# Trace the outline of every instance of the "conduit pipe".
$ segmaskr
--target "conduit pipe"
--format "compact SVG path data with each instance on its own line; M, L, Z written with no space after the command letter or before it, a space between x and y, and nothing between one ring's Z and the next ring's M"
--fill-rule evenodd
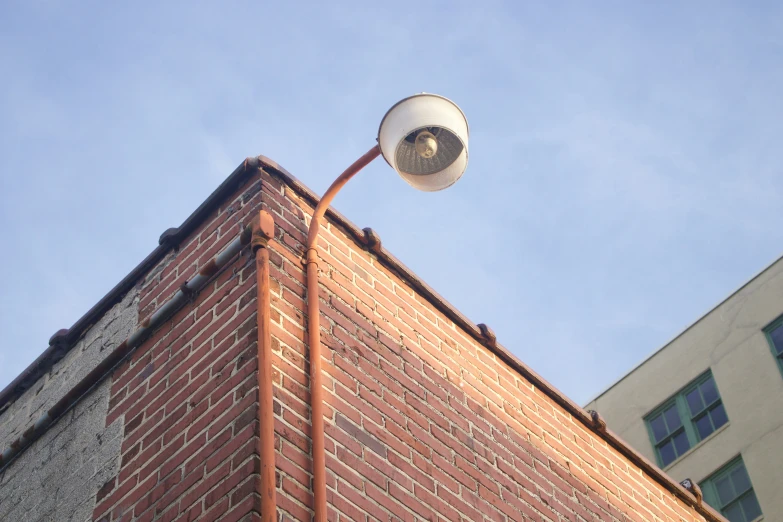
M261 522L275 522L276 518L275 452L274 443L273 384L272 369L271 310L270 299L270 274L268 241L274 237L274 219L268 212L261 210L257 221L253 223L251 246L255 256L257 283L257 333L259 406L259 449L261 480Z
M381 154L380 148L376 145L356 161L335 180L322 197L314 210L308 232L306 248L306 274L308 325L308 343L310 351L310 374L311 396L313 476L314 512L316 522L327 522L326 473L324 438L324 424L321 347L320 334L320 321L317 240L321 221L332 200L342 187L363 168Z
M189 301L192 296L201 290L208 281L246 246L251 243L252 227L246 227L239 236L222 251L204 265L196 276L181 287L174 296L160 307L135 330L129 337L111 352L91 371L72 388L17 439L12 442L0 455L0 471L33 442L37 439L55 422L85 395L98 385L107 376L153 331Z

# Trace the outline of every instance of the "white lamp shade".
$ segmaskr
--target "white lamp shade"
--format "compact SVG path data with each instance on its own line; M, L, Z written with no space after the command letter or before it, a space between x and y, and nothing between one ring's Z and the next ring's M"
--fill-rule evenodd
M467 167L469 130L465 115L455 103L438 95L421 93L402 100L392 107L385 115L380 126L378 140L383 157L400 175L403 179L416 189L427 191L436 191L444 189L455 183L462 175ZM437 143L436 152L423 155L417 152L416 138L420 133L433 137Z

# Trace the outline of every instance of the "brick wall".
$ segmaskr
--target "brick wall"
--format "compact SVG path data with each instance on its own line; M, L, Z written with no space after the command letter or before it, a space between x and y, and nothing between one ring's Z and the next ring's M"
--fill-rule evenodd
M396 270L356 244L354 231L343 230L332 221L324 227L319 245L321 280L322 338L325 343L327 487L331 521L486 520L704 520L504 362L415 290ZM115 458L80 496L96 521L245 521L259 519L255 266L247 249L221 271L190 302L131 354L102 385L101 430L111 430ZM276 217L276 238L270 242L275 435L278 521L311 520L308 356L305 345L303 246L312 201L295 181L262 171L244 177L240 187L138 283L137 320L142 323L264 208ZM51 463L34 462L40 455L27 451L25 464L50 474ZM81 462L89 462L90 442L82 451ZM22 481L13 486L14 496L25 491ZM73 469L70 463L57 463L57 469Z
M321 287L322 335L325 344L326 396L327 483L331 520L383 521L412 520L699 520L703 519L627 460L455 324L337 226L330 224L322 230L319 246ZM276 378L279 489L278 504L285 520L309 520L310 494L308 385L304 343L304 280L300 261L311 205L278 179L266 177L263 187L264 207L275 216L278 237L271 247L273 254L273 335L278 364Z
M125 421L118 474L105 482L97 493L94 520L154 520L247 520L258 512L256 489L259 463L257 449L258 433L257 410L256 292L255 269L249 251L245 250L206 285L195 298L145 341L112 376L107 425L122 417ZM142 323L205 264L229 244L260 209L260 183L250 179L173 252L153 268L142 283L139 298L139 319Z

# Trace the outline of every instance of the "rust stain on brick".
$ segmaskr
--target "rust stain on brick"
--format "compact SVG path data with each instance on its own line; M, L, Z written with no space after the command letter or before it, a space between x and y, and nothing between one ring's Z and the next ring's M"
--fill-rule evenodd
M217 272L218 268L214 258L208 261L205 265L203 265L199 271L199 274L208 277L212 276Z

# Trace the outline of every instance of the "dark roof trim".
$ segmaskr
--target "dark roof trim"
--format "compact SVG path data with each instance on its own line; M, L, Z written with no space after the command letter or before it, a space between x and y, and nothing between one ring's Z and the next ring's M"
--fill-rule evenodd
M198 225L244 182L249 172L254 174L255 166L251 167L247 159L178 227L166 230L159 238L159 245L137 266L88 311L68 329L60 329L49 339L49 347L17 377L0 392L0 412L5 405L15 400L51 369L54 364L63 358L89 328L112 307L122 299L125 294L137 284L138 280L142 277L172 250L177 249L182 240L188 236Z

